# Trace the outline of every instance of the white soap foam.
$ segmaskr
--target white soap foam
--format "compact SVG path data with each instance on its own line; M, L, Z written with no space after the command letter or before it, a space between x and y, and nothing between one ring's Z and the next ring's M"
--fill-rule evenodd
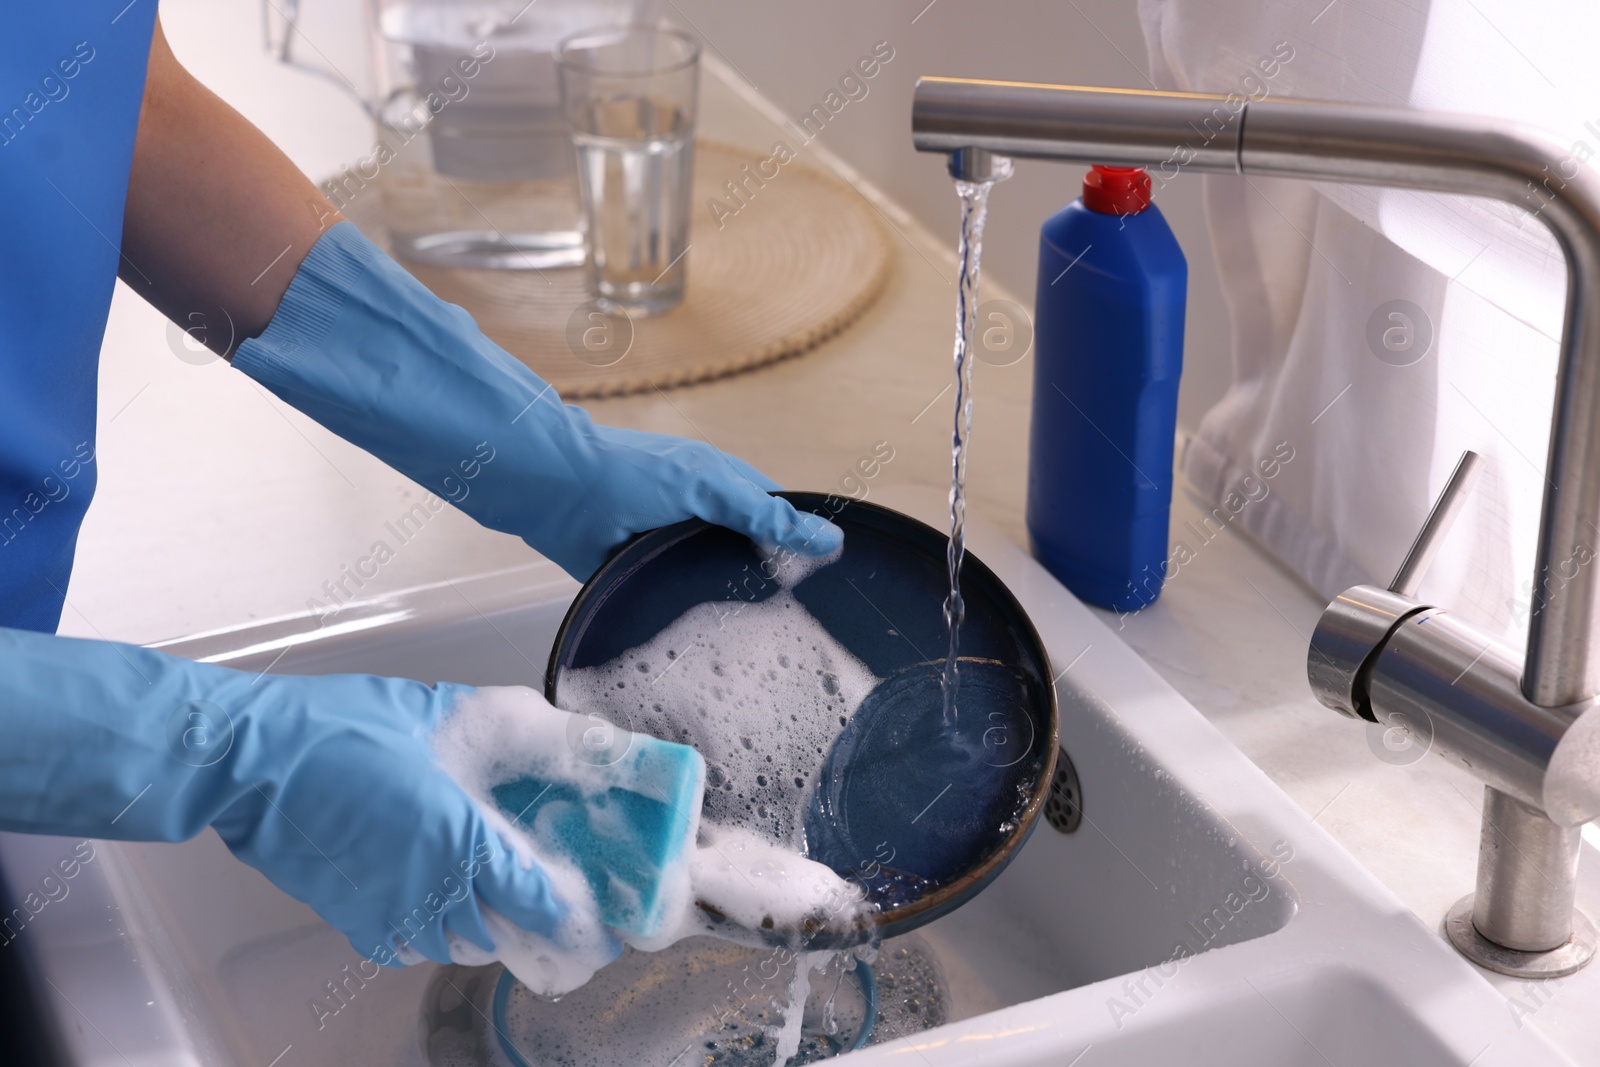
M601 666L563 674L557 703L570 710L599 713L622 727L694 746L706 758L708 773L704 819L715 824L754 831L771 842L802 851L804 818L819 772L834 741L878 680L868 668L834 640L781 583L779 592L759 602L736 600L696 605L650 641ZM780 581L795 582L822 562L791 557L774 567Z
M826 555L815 557L802 556L790 550L776 546L761 546L762 561L758 567L759 574L774 582L785 591L791 590L815 571L842 558L843 548L842 544Z
M829 868L773 843L748 830L706 824L691 864L691 881L697 904L702 902L745 929L754 930L767 926L791 931L814 919L848 922L859 909L863 897L858 888L840 878Z

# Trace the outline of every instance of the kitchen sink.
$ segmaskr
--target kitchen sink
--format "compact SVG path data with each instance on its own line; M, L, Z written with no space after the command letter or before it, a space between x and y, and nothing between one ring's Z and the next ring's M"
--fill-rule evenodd
M855 1062L941 1065L1270 1064L1526 1064L1571 1062L1533 1029L1518 1026L1501 995L1359 865L1114 634L1002 533L974 515L968 543L1015 593L1036 624L1058 672L1062 744L1077 772L1081 817L1068 833L1043 820L1014 863L977 899L922 930L948 977L953 1020L940 1028L851 1054ZM231 858L213 832L180 844L133 844L0 834L0 872L8 898L8 946L65 1064L290 1066L419 1064L419 1010L433 964L362 977L356 953L310 911ZM292 673L375 672L432 680L541 686L548 649L577 585L547 562L352 604L330 617L288 617L165 643L170 652L250 670ZM873 497L938 525L945 504L939 491L902 489ZM36 912L23 903L47 875L56 880ZM50 875L68 855L78 858L70 880Z

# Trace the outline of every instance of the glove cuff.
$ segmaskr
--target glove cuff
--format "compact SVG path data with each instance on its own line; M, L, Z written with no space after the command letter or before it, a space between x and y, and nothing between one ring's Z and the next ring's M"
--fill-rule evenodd
M570 415L548 384L482 333L466 311L439 298L346 221L326 232L303 261L267 329L240 345L232 364L301 412L492 527L505 528L486 493L479 491L478 469L498 453L504 456L495 468L526 493L556 477L580 485L563 470L556 441L571 437ZM514 456L538 456L538 468L510 471Z
M269 324L259 337L245 340L233 356L233 366L253 378L268 383L295 366L306 351L313 350L324 342L347 300L374 259L384 254L351 223L343 220L329 229L314 245L300 265Z

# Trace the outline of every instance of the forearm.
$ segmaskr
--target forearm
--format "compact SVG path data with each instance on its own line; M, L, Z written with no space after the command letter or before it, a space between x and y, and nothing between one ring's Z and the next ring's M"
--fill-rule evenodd
M261 132L189 74L174 58L158 22L152 48L126 203L120 276L130 287L210 348L228 356L244 339L259 335L269 322L301 261L324 230L341 217L329 202Z
M446 697L461 688L361 675L308 678L259 674L186 660L151 649L0 628L0 719L6 726L7 743L0 751L0 829L138 840L182 840L223 819L242 839L262 814L262 806L292 779L310 751L308 731L350 709L371 709L376 726L408 733L413 722L433 723Z
M236 712L238 694L251 694L248 674L196 664L137 647L0 629L0 708L10 740L0 756L0 825L8 830L137 839L181 840L199 832L238 795L239 782L220 790L202 788L209 782L225 781L225 774L200 772L202 764L217 762L201 742L215 742L209 731L229 729L219 710L226 704ZM217 757L229 755L230 744L214 749Z

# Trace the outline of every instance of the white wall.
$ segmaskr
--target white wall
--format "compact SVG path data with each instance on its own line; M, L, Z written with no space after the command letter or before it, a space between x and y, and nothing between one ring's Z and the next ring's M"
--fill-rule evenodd
M818 138L932 229L956 234L957 202L940 157L918 154L910 145L909 120L912 90L917 76L934 75L1149 88L1146 51L1132 0L959 0L815 0L671 0L664 5L667 18L697 30L707 45L794 119L808 112L877 41L888 41L895 56L870 83L867 97L846 105ZM1200 205L1200 177L1186 173L1159 192L1158 201L1190 260L1190 280L1185 372L1179 418L1190 429L1228 384L1232 334L1212 265L1210 242ZM1038 228L1044 219L1080 193L1081 167L1019 160L1016 175L992 196L983 270L1012 290L1030 310L1035 281Z

